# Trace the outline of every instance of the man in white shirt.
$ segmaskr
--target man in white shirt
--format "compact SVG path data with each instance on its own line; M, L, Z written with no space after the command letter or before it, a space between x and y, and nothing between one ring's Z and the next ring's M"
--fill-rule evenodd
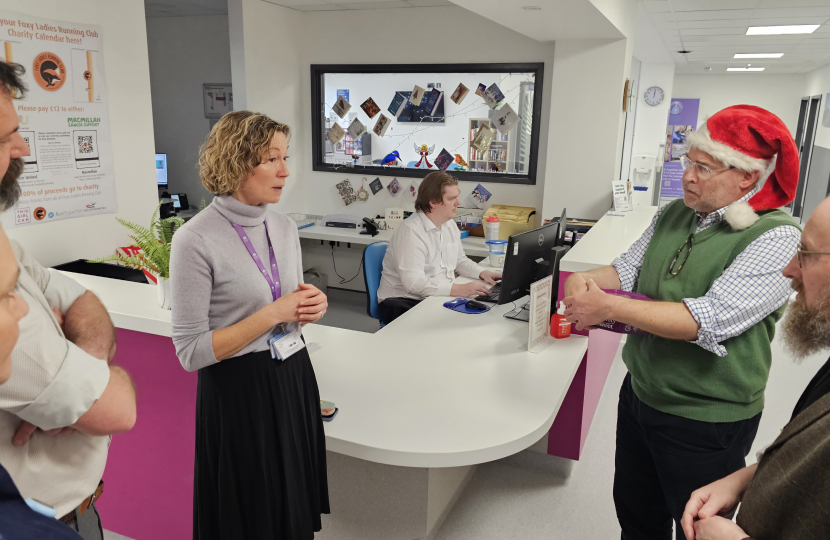
M116 351L115 330L107 311L95 295L67 276L43 267L16 242L11 241L19 272L14 289L14 294L28 305L28 312L19 322L19 338L11 353L13 377L0 388L0 461L24 498L31 498L55 509L60 520L79 533L83 540L102 540L103 532L95 503L103 491L102 479L111 435L131 429L136 420L136 396L130 377L123 369L110 363ZM18 132L18 118L13 100L22 97L25 87L22 81L24 70L19 64L0 64L0 212L13 207L21 193L18 178L23 170L22 156L29 156L29 147Z
M397 228L389 244L383 263L383 271L378 293L381 323L388 324L429 296L469 297L489 293L489 287L481 281L473 281L465 284L453 284L456 274L476 280L482 280L491 286L502 277L501 273L484 270L465 256L460 237L460 233L453 219L459 204L458 180L447 173L435 171L427 175L419 186L415 207L416 211Z

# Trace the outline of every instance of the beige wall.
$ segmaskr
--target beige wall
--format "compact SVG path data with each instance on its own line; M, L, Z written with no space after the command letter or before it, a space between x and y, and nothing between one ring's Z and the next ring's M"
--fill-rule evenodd
M65 220L9 229L9 236L19 241L44 265L52 265L80 258L91 258L111 254L118 247L130 243L124 229L115 220L116 216L142 224L148 223L157 202L157 193L154 164L154 142L144 7L142 1L132 0L0 0L0 10L53 19L102 26L104 58L109 99L109 108L118 209L117 213Z
M806 89L806 76L802 74L768 75L761 73L733 73L721 75L675 75L671 99L688 98L700 98L699 123L720 110L731 105L748 104L764 108L779 116L794 136L796 130L800 101Z
M624 80L629 70L633 40L564 40L555 44L538 42L460 7L423 8L400 10L371 10L371 18L362 11L312 12L302 13L256 0L229 0L232 68L236 103L246 98L247 107L270 114L295 127L291 155L291 190L284 195L278 210L325 214L345 211L371 215L401 201L372 197L368 203L346 209L337 198L334 185L347 177L353 185L360 185L362 175L313 172L311 163L310 96L310 65L318 63L412 63L545 62L545 72L537 185L531 186L485 183L494 196L491 202L536 207L546 217L557 215L565 205L571 215L599 218L611 205L610 182L619 171L624 117L621 109ZM615 10L620 26L632 27L636 4L626 1L630 14ZM430 21L430 25L408 24L376 24L383 20L397 20L404 15L412 21ZM477 44L483 34L489 37L485 56ZM357 41L364 45L348 48L359 53L344 55L344 47ZM463 183L462 194L473 189L474 183ZM247 89L245 98L240 97L240 89ZM381 177L385 185L392 178Z
M190 16L186 17L160 17L147 19L148 51L149 55L155 144L155 151L168 154L169 193L186 193L190 204L197 207L203 197L208 203L213 197L201 184L198 168L198 151L209 133L212 123L204 116L203 83L231 83L231 70L228 21L227 16Z

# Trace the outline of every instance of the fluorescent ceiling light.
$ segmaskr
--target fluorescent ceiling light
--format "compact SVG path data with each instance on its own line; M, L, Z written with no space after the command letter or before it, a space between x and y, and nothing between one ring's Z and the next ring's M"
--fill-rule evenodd
M745 68L727 68L727 71L742 72L757 72L764 71L765 68L761 67L749 67Z
M785 53L738 53L734 55L734 58L739 59L762 58L781 58Z
M821 25L787 25L785 26L757 26L748 28L746 35L769 35L792 34L806 34L813 33Z

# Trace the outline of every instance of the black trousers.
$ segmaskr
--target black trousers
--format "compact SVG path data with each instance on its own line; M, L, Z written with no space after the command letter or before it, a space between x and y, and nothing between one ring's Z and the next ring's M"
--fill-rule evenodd
M382 324L387 325L420 303L422 301L406 298L388 298L380 303L379 302L380 318Z
M679 523L684 509L693 491L743 468L759 425L761 414L747 420L725 423L711 423L692 420L658 411L639 400L632 389L630 373L623 382L619 397L615 463L616 467L613 492L617 515L622 531L621 540L667 540L671 539L672 521L676 523L676 540L686 540Z

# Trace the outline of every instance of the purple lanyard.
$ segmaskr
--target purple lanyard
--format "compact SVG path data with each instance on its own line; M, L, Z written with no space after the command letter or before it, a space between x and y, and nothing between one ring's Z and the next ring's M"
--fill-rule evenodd
M272 295L274 301L281 297L281 289L279 272L272 244L270 238L267 221L264 221L267 239L269 247L269 255L271 270L273 277L269 274L247 235L244 231L241 225L231 222L232 226L236 231L242 241L270 287Z

